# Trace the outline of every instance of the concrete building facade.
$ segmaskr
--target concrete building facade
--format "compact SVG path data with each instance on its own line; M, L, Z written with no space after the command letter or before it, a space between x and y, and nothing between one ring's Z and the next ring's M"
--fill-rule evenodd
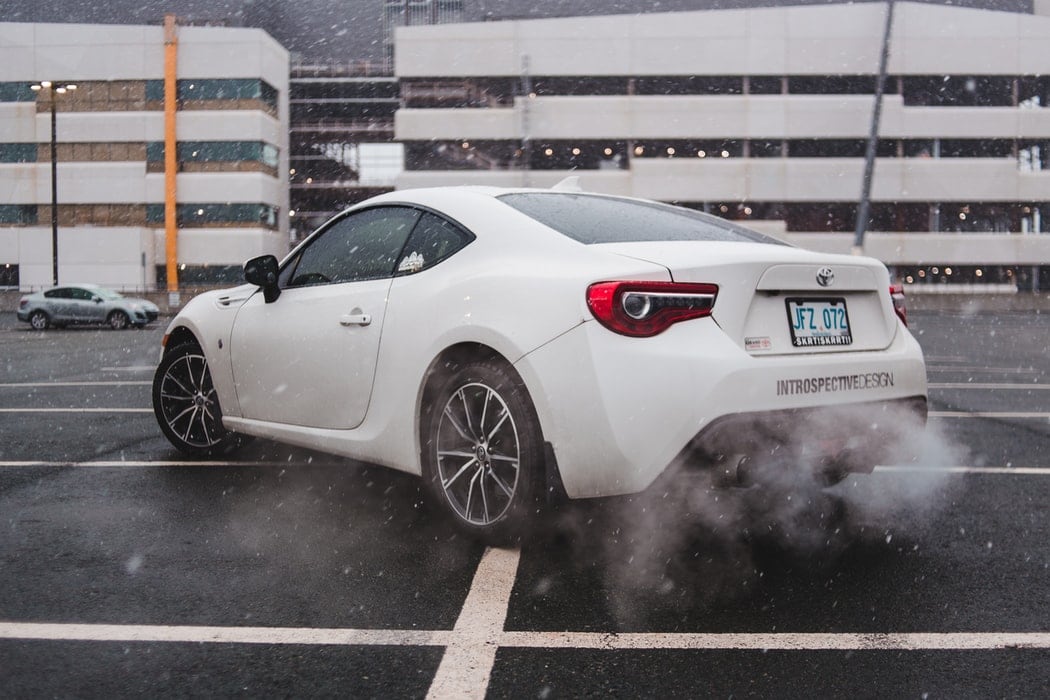
M398 188L468 183L544 187L574 173L589 190L671 201L737 219L811 248L848 253L852 244L887 9L884 3L849 4L531 20L401 28L396 34L395 72L401 82L403 107L395 116L395 137L406 145L406 166ZM1050 17L1040 2L1034 15L903 2L895 4L865 250L917 282L954 276L955 280L1039 283L1039 268L1050 262L1050 228Z
M58 269L61 282L89 281L124 289L164 288L168 281L168 235L165 230L167 163L165 141L165 30L160 26L0 23L0 286L27 290L48 286L52 280L51 106L55 106L57 179ZM173 201L176 218L178 287L234 280L244 260L262 253L282 254L288 248L288 52L259 29L184 26L176 28L174 127L176 146ZM77 86L68 92L31 89L43 81Z

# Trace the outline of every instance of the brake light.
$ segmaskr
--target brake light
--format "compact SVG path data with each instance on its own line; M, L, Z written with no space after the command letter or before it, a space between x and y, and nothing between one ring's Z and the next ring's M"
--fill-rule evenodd
M895 283L890 286L889 290L894 310L906 327L907 325L907 314L906 303L903 284Z
M711 315L718 291L717 285L708 284L638 281L608 281L589 285L587 292L587 303L591 312L600 323L614 332L631 337L651 337L663 332L672 325L679 322Z
M20 299L19 304L19 308L25 308L29 303L29 299L24 297Z

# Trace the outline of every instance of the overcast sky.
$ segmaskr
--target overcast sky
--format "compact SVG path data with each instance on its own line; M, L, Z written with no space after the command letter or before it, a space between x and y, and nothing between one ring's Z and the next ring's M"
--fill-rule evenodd
M0 0L0 21L159 24L167 11L192 20L221 20L235 26L258 26L267 30L287 48L308 61L382 59L382 0ZM464 0L466 20L475 21L511 18L633 13L782 5L820 4L820 0ZM947 4L1026 12L1031 12L1032 0L950 0Z

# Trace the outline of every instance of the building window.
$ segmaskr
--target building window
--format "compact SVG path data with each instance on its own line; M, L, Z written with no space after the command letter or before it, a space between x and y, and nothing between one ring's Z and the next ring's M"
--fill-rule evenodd
M0 289L19 289L20 285L19 278L19 265L11 263L0 264Z
M876 77L872 75L833 75L829 76L794 76L788 78L788 93L793 94L823 95L838 94L865 94L874 95L876 86ZM894 81L886 81L883 92L892 93L895 86Z
M0 143L0 163L28 163L37 161L37 145L34 143Z
M0 205L0 224L27 225L34 225L38 223L38 210L37 205L24 205L16 204L14 205Z
M748 76L748 93L757 95L760 94L779 94L783 93L784 81L780 76Z
M788 153L791 158L799 158L834 157L841 158L860 158L865 156L867 143L864 139L798 139L788 141Z
M181 227L199 227L260 224L271 229L277 229L277 208L271 205L251 203L184 203L177 205L176 211L177 225ZM164 224L164 204L147 204L147 222L153 224Z
M180 286L184 287L229 286L243 283L243 265L197 265L179 264L178 269L178 275ZM165 265L157 265L156 269L157 289L167 288L167 269Z
M1012 157L1014 153L1014 141L1005 139L966 139L950 140L946 139L940 141L939 156L946 158L1005 158Z
M278 164L278 150L275 146L262 142L220 141L187 141L177 143L177 157L180 162L232 162L255 161L276 168ZM164 142L148 142L146 155L148 162L164 162Z
M260 100L276 111L279 91L264 81L259 79L185 79L177 81L176 87L177 99L181 101L221 101ZM164 85L162 80L149 80L146 84L146 100L151 101L162 101L164 97Z
M19 82L0 82L0 102L32 102L36 101L37 94L31 89L29 81L23 81Z
M902 77L904 106L1013 106L1015 78L1007 76L939 76L906 76Z
M662 77L640 77L635 79L635 93L639 95L738 95L743 93L743 78L736 76L664 76Z

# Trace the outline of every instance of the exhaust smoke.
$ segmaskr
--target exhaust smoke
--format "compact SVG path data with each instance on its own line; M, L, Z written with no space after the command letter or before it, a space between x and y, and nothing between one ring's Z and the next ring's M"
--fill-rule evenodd
M748 453L725 455L714 464L681 463L645 493L567 509L558 516L557 528L578 565L602 569L609 592L608 603L619 624L628 629L636 624L650 602L658 606L680 602L691 607L719 605L750 595L760 586L770 559L826 570L853 547L918 540L963 481L952 481L943 467L965 463L966 451L923 423L904 406L898 410L839 409L807 418L808 435L847 435L842 447L828 454L805 444L793 448L773 439L753 444ZM897 438L884 447L885 465L902 465L907 468L845 475L840 472L863 448L847 437L886 429Z

